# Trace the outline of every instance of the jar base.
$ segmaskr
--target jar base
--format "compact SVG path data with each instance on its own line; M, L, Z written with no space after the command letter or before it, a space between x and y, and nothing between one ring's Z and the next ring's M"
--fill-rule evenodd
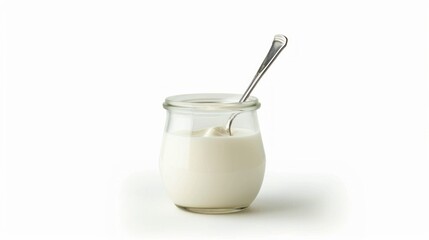
M189 207L181 206L176 204L177 207L184 210L195 213L204 214L224 214L235 213L240 212L248 208L248 206L242 207L224 208L201 208Z

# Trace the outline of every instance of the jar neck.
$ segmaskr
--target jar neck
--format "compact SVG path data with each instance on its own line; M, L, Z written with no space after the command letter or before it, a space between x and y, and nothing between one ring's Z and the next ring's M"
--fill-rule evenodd
M204 113L205 112L239 112L256 110L261 106L257 98L250 96L247 101L240 103L239 100L241 95L237 94L215 93L206 93L204 94L188 94L171 96L166 98L163 105L165 109L173 111L198 112Z

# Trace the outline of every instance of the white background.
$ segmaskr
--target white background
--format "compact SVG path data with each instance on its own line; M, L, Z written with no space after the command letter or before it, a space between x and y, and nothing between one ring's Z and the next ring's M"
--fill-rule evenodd
M0 169L0 239L262 239L383 239L429 239L428 157L429 94L428 71L428 2L367 0L355 1L135 1L86 1L1 1L1 49L2 139ZM193 214L176 209L164 192L158 173L158 159L165 118L162 102L169 95L200 92L244 92L277 33L284 33L290 43L261 81L254 93L262 103L259 116L267 158L266 176L260 194L248 211L239 214L216 216Z

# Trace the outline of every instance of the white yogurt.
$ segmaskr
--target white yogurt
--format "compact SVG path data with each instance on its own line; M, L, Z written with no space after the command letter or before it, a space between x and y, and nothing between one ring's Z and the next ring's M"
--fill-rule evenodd
M242 129L234 129L233 136L193 136L190 132L166 133L161 153L160 168L167 192L176 204L183 207L206 208L224 208L245 207L249 206L259 192L263 179L265 167L265 156L260 133Z

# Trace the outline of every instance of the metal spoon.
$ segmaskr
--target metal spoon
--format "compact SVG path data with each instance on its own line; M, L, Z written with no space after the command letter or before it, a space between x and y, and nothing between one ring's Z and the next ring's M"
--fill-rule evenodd
M252 81L240 99L239 103L245 102L261 78L271 65L279 54L284 48L287 44L288 40L284 35L279 34L275 36L272 45L268 53L257 72ZM235 118L239 113L235 113L229 118L225 127L216 127L207 129L203 135L204 136L217 136L232 135L231 130L232 123Z

